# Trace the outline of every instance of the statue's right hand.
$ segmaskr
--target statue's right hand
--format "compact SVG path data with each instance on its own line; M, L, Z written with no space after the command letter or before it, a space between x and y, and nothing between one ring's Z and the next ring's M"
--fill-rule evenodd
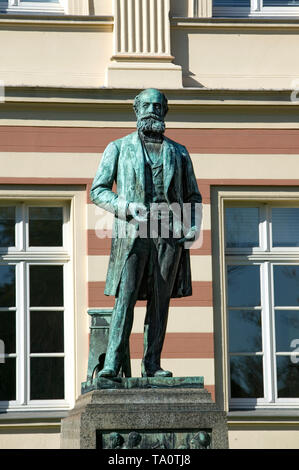
M129 204L128 209L128 213L138 222L146 222L148 217L148 212L146 207L143 203L133 202Z

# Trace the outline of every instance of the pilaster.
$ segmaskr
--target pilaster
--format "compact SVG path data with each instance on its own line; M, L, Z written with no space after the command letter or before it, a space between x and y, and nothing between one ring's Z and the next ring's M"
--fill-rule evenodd
M205 18L212 17L212 0L189 0L188 11L189 9L188 16L190 17L194 17L194 18L198 17Z
M169 19L170 7L170 0L114 0L114 38L113 55L106 74L106 86L110 87L133 88L157 87L162 88L182 88L182 72L181 67L172 63L174 58L171 54L170 23Z
M74 15L89 15L89 0L62 0L62 4L67 14Z

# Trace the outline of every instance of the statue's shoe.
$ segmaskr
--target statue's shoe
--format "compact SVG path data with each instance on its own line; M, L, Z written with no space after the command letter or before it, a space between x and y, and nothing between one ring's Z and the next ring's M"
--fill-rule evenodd
M110 378L115 377L117 376L117 372L113 369L108 368L104 368L98 373L98 377Z
M173 375L171 371L163 370L164 369L159 369L155 371L146 371L142 373L142 377L172 377Z

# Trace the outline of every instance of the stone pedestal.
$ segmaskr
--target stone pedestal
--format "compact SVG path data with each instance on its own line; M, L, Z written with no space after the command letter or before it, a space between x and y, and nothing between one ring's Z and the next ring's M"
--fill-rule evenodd
M110 63L106 71L106 81L105 86L113 88L131 88L136 89L136 87L144 89L149 88L170 89L178 89L182 88L182 67L169 62L174 58L166 59L166 60L149 57L148 61L146 57L136 58L135 56L133 61L129 57L127 61L121 60L116 60Z
M108 343L109 333L109 327L113 309L89 309L88 314L90 318L89 354L88 362L87 379L88 382L92 381L94 376L96 377L98 372L104 365L105 356ZM128 348L122 362L121 373L126 376L131 376L130 352Z
M182 377L180 378L119 378L111 380L101 378L82 384L82 394L77 401L75 407L62 422L61 447L76 449L186 449L190 448L205 449L219 449L228 447L228 438L225 412L218 410L208 391L203 388L203 377Z

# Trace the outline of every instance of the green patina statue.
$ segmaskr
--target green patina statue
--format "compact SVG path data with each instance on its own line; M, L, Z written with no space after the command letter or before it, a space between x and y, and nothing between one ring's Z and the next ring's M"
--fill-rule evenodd
M172 372L161 369L160 358L165 336L170 298L175 297L183 297L192 295L189 247L199 235L201 219L201 196L199 192L190 157L185 147L163 136L165 128L164 118L168 110L167 97L156 89L148 89L143 91L135 98L134 107L137 118L137 131L108 145L103 155L91 189L91 199L97 205L113 213L115 217L111 253L106 282L105 295L116 296L109 332L109 338L104 367L99 373L100 377L112 378L117 376L121 367L123 358L128 350L129 340L133 322L134 307L137 300L147 300L147 306L144 329L144 353L141 372L143 377L172 377ZM113 183L117 183L117 191L112 191Z

